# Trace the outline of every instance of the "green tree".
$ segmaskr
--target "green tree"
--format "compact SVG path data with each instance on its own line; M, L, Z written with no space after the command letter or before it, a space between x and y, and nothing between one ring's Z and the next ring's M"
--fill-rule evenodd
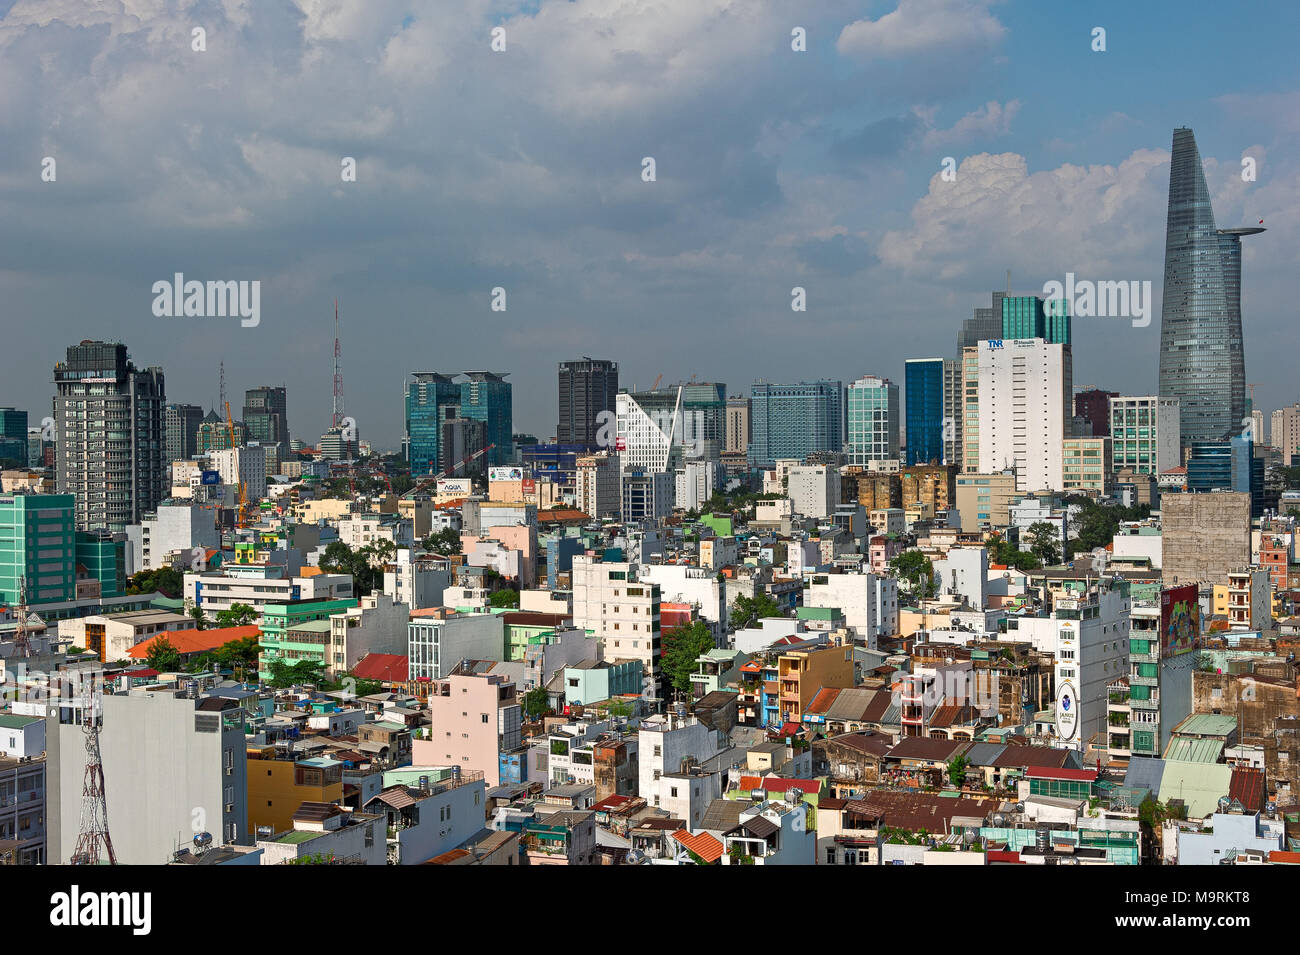
M202 630L206 628L208 622L203 608L196 605L188 609L188 615L195 621L195 629Z
M520 596L519 591L509 588L505 588L496 591L489 596L489 604L494 608L518 608L520 600Z
M160 672L178 672L181 668L181 657L179 652L169 639L160 635L149 644L147 650L146 662L149 667Z
M919 550L913 549L902 552L890 561L890 566L897 578L906 582L908 593L918 597L929 597L933 588L933 569L931 559Z
M966 757L962 755L958 755L952 759L947 763L947 771L949 779L953 786L960 788L964 781L968 761Z
M157 592L173 599L180 598L184 591L184 581L183 574L174 568L168 566L153 570L143 571L128 579L126 592L129 596Z
M661 665L671 687L680 692L688 694L691 688L690 675L698 670L698 656L717 646L713 635L705 621L695 621L689 624L662 633Z
M522 707L525 715L531 720L535 721L550 711L549 699L546 690L540 686L525 693L522 699Z
M323 682L324 663L319 661L300 660L290 664L280 659L273 659L267 664L267 669L270 674L269 686L281 689L301 684L319 684Z
M758 620L784 616L781 607L771 595L761 591L757 596L751 598L745 595L738 596L730 608L729 617L731 627L737 630L754 626Z
M217 616L218 627L233 627L250 625L256 621L258 613L252 606L243 603L235 602L227 609L218 611Z
M256 670L260 649L258 636L251 636L246 638L229 641L218 648L214 655L217 664L224 669L229 668L237 679L242 680L248 670Z
M1045 565L1051 565L1057 563L1061 558L1058 534L1055 527L1047 522L1038 521L1030 525L1027 534L1031 552Z
M423 548L428 552L444 557L459 554L461 550L460 532L453 528L448 527L426 537L422 543Z

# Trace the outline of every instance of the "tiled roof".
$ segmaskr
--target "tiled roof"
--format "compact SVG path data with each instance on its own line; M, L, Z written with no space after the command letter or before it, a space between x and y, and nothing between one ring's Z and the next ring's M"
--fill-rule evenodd
M841 692L840 688L822 688L804 710L804 715L813 714L825 714Z
M351 672L354 677L361 679L376 680L386 682L405 683L409 678L409 656L395 654L369 653L355 664Z
M745 792L757 789L763 790L769 793L786 793L792 789L798 788L804 793L819 793L821 786L817 780L807 779L795 779L775 776L763 777L742 774L739 789Z
M672 833L672 837L680 843L687 849L699 856L709 863L720 861L725 847L718 839L707 833L692 834L685 830Z
M889 759L914 759L934 761L948 761L971 745L969 741L959 741L921 737L907 737L902 740L887 753Z
M1040 767L1061 768L1069 758L1070 750L1041 746L1007 746L1003 753L994 760L992 765L997 768Z
M157 639L164 638L172 644L180 654L189 654L213 651L229 642L260 636L260 628L255 625L208 629L201 630L193 629L170 631L161 633L134 646L129 650L129 656L133 659L146 659L151 645Z

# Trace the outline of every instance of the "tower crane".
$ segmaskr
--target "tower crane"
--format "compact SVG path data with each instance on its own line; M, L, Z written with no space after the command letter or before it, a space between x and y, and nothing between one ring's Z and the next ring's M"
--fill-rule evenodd
M236 473L238 480L238 500L237 527L243 529L246 525L246 492L239 463L238 457L234 457L234 461ZM236 449L235 435L230 406L227 400L225 407L227 421L228 443L232 450Z

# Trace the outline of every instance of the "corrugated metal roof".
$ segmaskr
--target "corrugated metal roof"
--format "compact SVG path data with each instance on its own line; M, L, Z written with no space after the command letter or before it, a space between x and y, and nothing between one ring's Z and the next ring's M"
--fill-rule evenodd
M1225 746L1221 739L1207 739L1177 736L1171 739L1163 755L1165 759L1199 763L1217 763Z

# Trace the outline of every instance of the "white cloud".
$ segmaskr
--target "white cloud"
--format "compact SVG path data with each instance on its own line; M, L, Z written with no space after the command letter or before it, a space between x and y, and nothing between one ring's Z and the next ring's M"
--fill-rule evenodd
M999 43L1007 30L989 10L990 3L979 0L901 0L895 10L876 19L862 19L846 25L837 41L837 49L842 55L862 59L878 57L900 57L956 49L987 49Z

